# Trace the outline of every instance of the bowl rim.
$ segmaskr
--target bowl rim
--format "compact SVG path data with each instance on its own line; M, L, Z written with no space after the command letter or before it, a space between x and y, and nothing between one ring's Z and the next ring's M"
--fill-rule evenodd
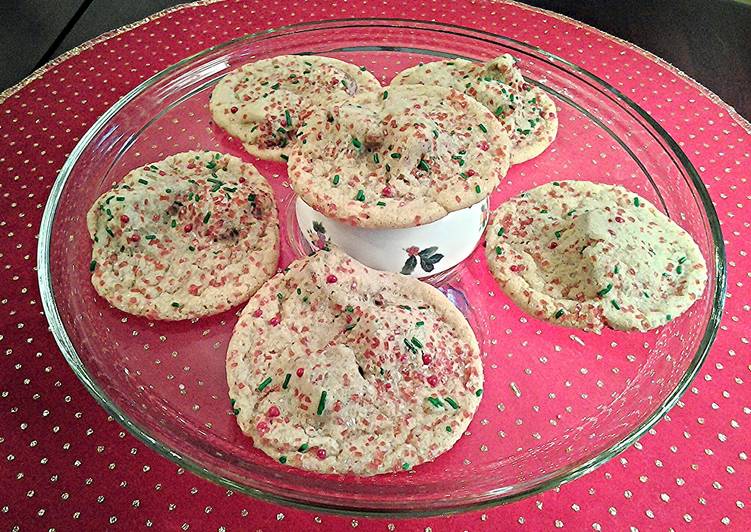
M133 435L153 450L191 472L227 488L270 502L307 510L345 515L400 518L451 514L482 509L512 502L550 489L578 478L602 465L628 448L659 421L680 399L703 365L718 331L724 306L727 282L725 246L718 217L710 196L696 169L678 144L657 121L631 99L596 75L569 61L536 46L506 36L455 24L399 18L379 18L375 17L320 20L281 26L237 37L188 56L141 82L102 114L77 143L62 167L53 185L42 216L37 251L38 280L44 312L57 345L75 374L102 408ZM426 509L404 508L375 509L365 506L314 503L249 487L206 468L153 437L148 430L132 420L99 386L96 379L82 362L62 322L54 297L49 254L53 224L61 195L73 168L84 150L99 131L117 112L157 81L195 60L240 42L280 33L321 29L342 29L368 26L434 31L450 30L468 37L491 39L512 44L539 54L551 61L560 63L587 78L625 104L655 131L686 172L705 211L709 225L716 271L712 308L697 351L680 381L660 405L624 438L591 458L577 462L535 480L487 491L482 500L470 500L458 503L442 503ZM518 492L508 495L516 487L522 487Z

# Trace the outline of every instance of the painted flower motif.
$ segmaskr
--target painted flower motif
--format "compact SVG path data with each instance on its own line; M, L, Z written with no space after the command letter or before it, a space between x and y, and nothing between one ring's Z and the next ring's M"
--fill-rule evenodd
M307 231L309 242L310 240L315 248L319 249L329 249L329 240L326 234L326 230L322 223L315 221L312 224L312 230Z
M437 252L438 248L434 246L429 247L422 250L415 246L411 246L405 250L408 256L401 270L401 274L408 275L413 273L418 264L418 258L421 269L428 274L433 271L436 265L445 256Z

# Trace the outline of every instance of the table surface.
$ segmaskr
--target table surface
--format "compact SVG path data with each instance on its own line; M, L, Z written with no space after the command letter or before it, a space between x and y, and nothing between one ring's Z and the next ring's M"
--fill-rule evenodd
M746 431L751 419L751 393L748 388L751 307L745 283L751 282L751 260L746 242L751 220L745 206L751 199L751 126L713 95L662 61L576 22L526 8L492 0L421 0L408 6L398 1L340 0L332 3L314 1L208 0L122 32L66 58L20 88L0 96L0 332L0 528L46 530L137 528L218 530L233 529L270 530L492 530L505 529L684 530L750 529L751 471ZM330 516L275 506L221 488L186 472L147 448L109 418L78 382L54 344L41 311L35 271L36 233L48 193L66 156L97 117L136 84L180 58L230 38L278 24L354 15L405 17L451 22L508 35L551 50L603 77L634 98L670 132L696 166L717 207L726 240L729 278L726 309L721 329L705 366L679 405L635 445L599 469L571 483L507 506L458 516L399 521ZM37 19L19 17L17 31L20 35L69 16L66 32L58 32L37 60L31 50L18 51L38 62L103 30L86 21L110 17L111 26L129 21L137 8L96 1L59 3ZM695 2L674 3L672 14L623 7L614 2L611 8L625 20L621 36L654 18L675 39L668 52L680 42L692 42L669 59L695 75L711 71L711 61L696 51L703 41L712 46L707 16L682 29L678 12ZM732 79L747 79L751 62L740 44L749 42L748 27L721 37L728 61L736 61ZM747 6L717 1L712 8L738 19ZM582 18L598 16L597 2L583 2L578 8ZM156 9L173 3L142 1L140 9ZM206 22L233 18L231 29ZM725 84L710 77L703 81L719 91ZM19 2L18 6L38 6L35 2ZM180 37L171 30L179 23ZM116 69L108 61L117 56Z

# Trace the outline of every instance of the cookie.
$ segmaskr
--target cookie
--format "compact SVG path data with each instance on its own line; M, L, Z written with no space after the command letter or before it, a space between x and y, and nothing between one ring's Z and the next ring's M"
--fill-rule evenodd
M92 283L97 292L114 306L126 312L154 319L179 320L219 313L246 300L276 271L279 253L279 233L276 207L271 187L252 165L234 157L213 152L187 152L135 169L97 199L87 214L87 225L93 244L91 264Z
M485 63L477 63L461 59L432 62L409 68L399 73L392 81L391 85L420 84L450 87L461 91L477 100L492 112L510 136L512 141L511 164L517 164L538 156L553 142L557 133L558 125L557 111L553 101L542 89L526 83L512 56L505 54Z
M249 301L234 330L227 352L227 376L231 401L240 429L266 454L286 465L324 473L350 473L364 476L407 470L421 463L429 461L451 448L468 426L481 400L483 373L478 344L466 319L437 288L408 277L371 270L336 249L294 261L287 270L268 281Z
M291 187L306 203L322 214L359 227L382 228L412 227L433 222L451 212L471 206L485 199L499 183L509 166L510 141L500 124L490 112L474 100L453 89L416 85L389 87L377 94L368 94L337 106L314 112L300 129L299 140L290 154L288 170Z
M542 320L598 333L604 327L627 331L645 331L667 323L685 311L703 294L707 280L707 267L700 250L689 234L646 200L623 187L582 181L561 181L542 185L504 203L494 212L486 234L486 257L490 271L508 296L525 311Z
M362 67L328 57L314 56L282 55L244 65L226 75L213 90L210 101L210 110L217 125L241 141L248 152L263 159L276 160L286 160L290 146L294 143L298 127L315 105L327 107L347 101L360 93L380 90L380 83L371 73Z

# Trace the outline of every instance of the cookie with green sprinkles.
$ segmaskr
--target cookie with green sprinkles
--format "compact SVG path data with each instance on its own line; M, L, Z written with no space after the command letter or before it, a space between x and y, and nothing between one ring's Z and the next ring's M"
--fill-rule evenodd
M313 56L283 55L246 64L226 74L211 93L210 110L217 125L241 141L248 152L263 159L286 161L290 147L295 141L298 128L314 105L326 107L347 101L360 93L380 90L380 83L370 72L350 63L327 57Z
M309 206L326 216L360 227L379 228L413 227L435 221L454 211L469 207L485 199L499 183L509 167L510 140L501 125L487 109L468 96L449 88L416 85L391 87L379 94L367 94L342 104L313 112L299 131L299 140L290 154L288 169L291 187Z
M517 164L538 156L555 140L558 127L557 109L554 102L545 91L525 81L513 57L508 54L504 54L486 63L478 63L460 59L455 59L425 63L406 69L398 74L391 82L392 86L422 84L454 88L472 97L485 106L503 126L512 140L511 164Z
M440 291L413 278L371 270L334 248L292 262L287 270L270 279L251 298L236 325L228 347L226 366L230 397L240 429L252 439L253 444L275 460L286 456L286 465L324 473L350 473L364 476L409 470L448 451L466 430L482 398L483 372L478 343L466 319Z
M277 212L272 189L266 180L252 165L232 156L214 152L184 152L132 170L96 200L87 215L87 226L93 242L92 259L88 265L95 290L113 306L126 312L154 319L179 320L219 313L245 301L276 271L279 254L279 233Z
M500 205L493 215L486 234L486 258L490 271L508 296L525 311L540 319L553 323L599 333L603 327L628 331L645 331L662 325L686 311L704 292L707 280L707 266L699 248L688 233L648 201L623 187L582 181L562 181L541 185Z

